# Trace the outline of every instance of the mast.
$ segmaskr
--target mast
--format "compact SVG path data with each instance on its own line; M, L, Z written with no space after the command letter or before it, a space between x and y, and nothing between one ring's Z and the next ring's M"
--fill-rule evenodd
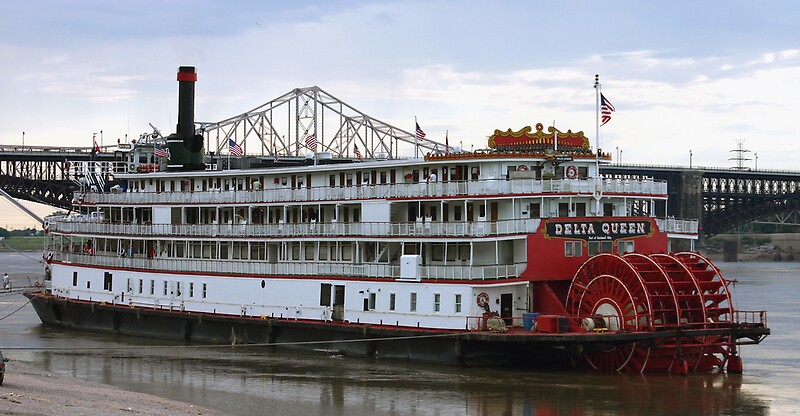
M594 87L596 91L596 132L595 139L596 137L595 154L596 152L595 161L595 173L594 178L595 180L593 197L595 201L595 215L600 216L602 211L601 210L602 186L600 180L601 180L599 172L599 142L600 120L600 92L601 86L599 80L599 74L596 74Z
M599 81L599 74L596 74L594 87L596 91L596 140L595 151L596 155L595 160L595 177L599 179L599 155L600 149L599 145L600 131L600 103L601 85Z

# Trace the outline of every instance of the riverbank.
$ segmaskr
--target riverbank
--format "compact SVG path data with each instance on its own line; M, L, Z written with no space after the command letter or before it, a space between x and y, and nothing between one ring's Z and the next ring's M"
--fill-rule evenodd
M33 236L29 237L13 237L0 240L0 252L25 252L32 251L41 252L44 245L44 237L38 236Z
M51 374L29 363L11 360L7 365L4 383L0 388L0 415L50 415L57 416L69 414L90 416L113 415L199 415L225 415L221 411L145 394L127 391L106 385L94 383L71 377Z

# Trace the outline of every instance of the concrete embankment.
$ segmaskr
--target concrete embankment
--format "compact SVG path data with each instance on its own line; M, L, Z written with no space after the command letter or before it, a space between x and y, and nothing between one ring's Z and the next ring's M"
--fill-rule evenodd
M713 260L722 261L800 261L800 233L752 234L721 234L706 240L702 244L701 251Z

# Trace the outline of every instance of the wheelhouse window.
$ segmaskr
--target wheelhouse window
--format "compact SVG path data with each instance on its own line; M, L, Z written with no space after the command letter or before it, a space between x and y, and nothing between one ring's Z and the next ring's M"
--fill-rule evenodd
M583 241L565 241L565 257L582 257L583 253L582 252L582 247Z
M623 240L618 242L618 246L619 254L634 252L634 241L629 241Z
M587 251L589 256L593 256L600 253L608 253L612 252L612 241L588 241L588 247Z
M411 293L410 296L410 303L409 308L410 312L416 312L417 308L417 293Z

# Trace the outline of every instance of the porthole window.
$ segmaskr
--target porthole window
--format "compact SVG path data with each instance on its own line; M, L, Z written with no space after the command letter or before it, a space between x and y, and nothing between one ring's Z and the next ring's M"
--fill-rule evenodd
M265 288L265 280L262 280L261 283L261 287L264 288Z

